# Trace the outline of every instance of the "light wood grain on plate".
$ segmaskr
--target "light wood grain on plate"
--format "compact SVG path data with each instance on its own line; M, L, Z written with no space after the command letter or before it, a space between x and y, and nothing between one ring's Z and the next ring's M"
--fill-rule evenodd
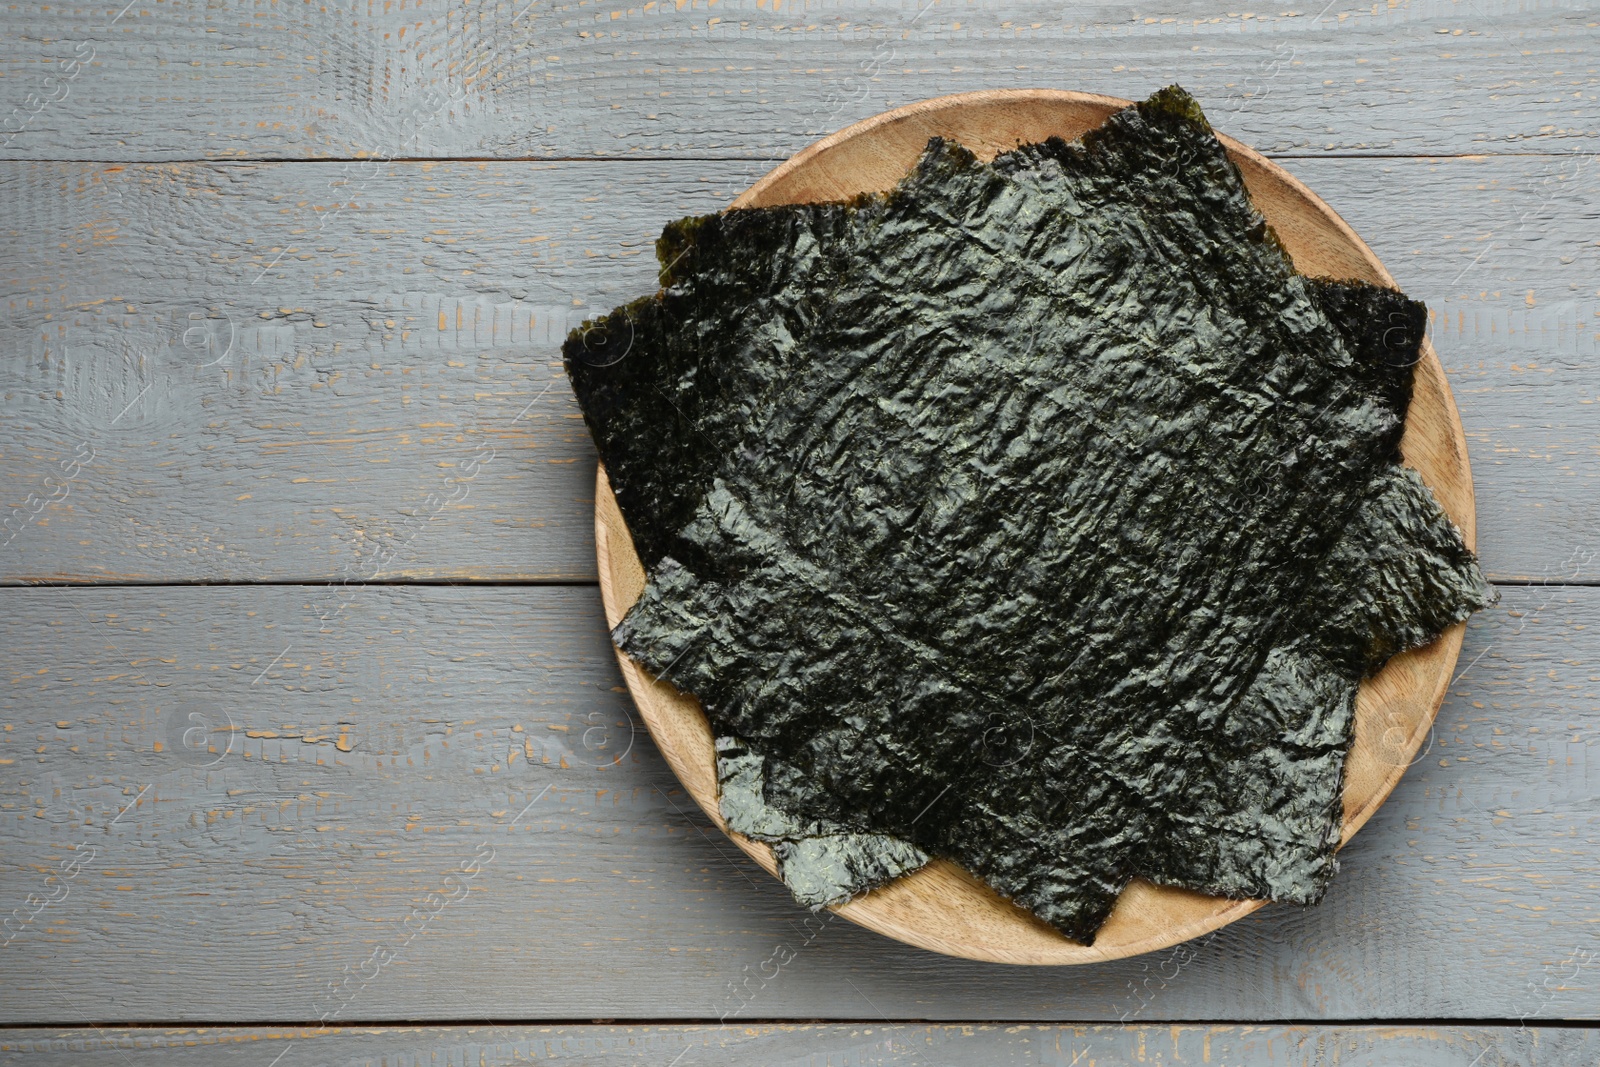
M975 959L1017 964L1071 964L1121 958L1177 944L1221 927L1261 907L1264 902L1227 900L1136 880L1125 889L1092 947L1071 941L948 861L938 859L927 867L837 908L839 915L886 935L937 952ZM905 174L933 135L963 143L985 160L1008 148L1057 136L1071 140L1099 124L1129 101L1053 89L978 92L934 99L876 116L824 139L776 168L733 202L735 208L833 200L890 188ZM1397 656L1358 693L1355 742L1346 765L1344 842L1376 812L1416 754L1444 696L1466 627L1460 623L1427 647ZM1252 149L1221 136L1254 199L1303 273L1394 286L1393 279L1359 237L1303 184ZM1426 340L1401 449L1472 545L1474 541L1473 495L1463 430L1437 357ZM698 805L726 832L718 810L712 735L698 703L618 654L626 682L658 746ZM643 591L645 576L601 467L597 477L596 520L597 561L608 624L615 625ZM768 847L730 832L731 838L771 873L777 870Z

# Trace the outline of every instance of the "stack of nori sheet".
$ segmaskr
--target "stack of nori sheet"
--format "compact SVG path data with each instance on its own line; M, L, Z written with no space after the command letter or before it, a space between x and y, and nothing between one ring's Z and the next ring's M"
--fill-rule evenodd
M851 201L727 212L670 223L658 243L663 288L573 332L565 363L649 582L613 636L626 655L700 701L718 736L723 811L732 828L774 842L789 886L808 904L835 903L939 855L950 858L1073 938L1088 944L1131 877L1233 897L1315 902L1332 874L1357 683L1397 651L1424 643L1492 599L1472 553L1397 450L1424 328L1425 308L1396 291L1298 276L1193 100L1174 86L1075 141L1025 145L983 164L962 147L935 139L896 190Z

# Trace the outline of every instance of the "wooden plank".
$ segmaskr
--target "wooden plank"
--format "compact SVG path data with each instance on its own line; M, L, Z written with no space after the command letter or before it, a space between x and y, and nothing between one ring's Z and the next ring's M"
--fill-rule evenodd
M746 1067L755 1063L788 1067L865 1067L912 1063L942 1067L1110 1067L1121 1064L1169 1065L1215 1063L1236 1067L1363 1067L1468 1067L1516 1064L1526 1067L1571 1067L1600 1058L1600 1033L1590 1029L1461 1027L1209 1026L1141 1027L938 1026L865 1022L840 1025L767 1025L736 1028L578 1025L554 1027L493 1026L312 1029L22 1030L0 1035L0 1051L10 1063L38 1067L99 1063L259 1067L270 1062L295 1067L308 1063L354 1067L393 1067L416 1064L485 1067L529 1063L637 1064L652 1067Z
M572 319L647 291L654 285L653 239L666 219L721 208L764 170L760 162L544 163L190 165L107 167L79 164L0 164L7 204L0 379L10 430L0 446L0 580L93 581L456 579L594 580L591 509L594 454L558 365L558 341ZM1471 446L1484 564L1501 580L1572 578L1584 574L1587 533L1600 524L1596 389L1600 311L1592 205L1600 194L1600 170L1579 159L1509 158L1489 160L1293 160L1286 163L1362 232L1407 290L1435 309L1434 341L1450 374Z
M8 170L13 243L7 256L4 391L11 428L3 447L8 576L109 580L425 577L592 578L593 450L559 366L559 344L573 324L655 284L653 241L664 219L716 209L738 193L760 166L610 165L505 164L113 167L30 165Z
M634 736L593 589L576 587L179 586L0 590L0 922L5 926L0 1021L73 1027L91 1020L357 1021L523 1019L779 1020L783 1019L1088 1020L1594 1019L1600 1015L1600 824L1593 798L1600 588L1519 586L1471 624L1456 683L1424 755L1349 848L1326 899L1313 909L1270 907L1209 939L1148 957L1072 969L1003 968L937 957L806 911L696 815L645 736Z
M974 89L1048 86L1138 98L1175 79L1195 93L1223 129L1265 150L1423 153L1583 149L1596 137L1595 12L1584 0L1340 2L1288 10L1223 12L1196 0L1064 7L1049 2L718 0L605 4L583 0L498 0L484 5L260 4L226 0L200 8L135 1L128 6L68 4L9 9L0 62L4 107L0 139L8 158L144 161L206 158L495 157L684 154L778 159L859 118L927 97Z

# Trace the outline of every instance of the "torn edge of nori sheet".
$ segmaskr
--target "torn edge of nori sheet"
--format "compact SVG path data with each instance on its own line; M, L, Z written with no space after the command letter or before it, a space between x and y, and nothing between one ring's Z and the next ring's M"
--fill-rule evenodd
M780 877L797 901L815 910L838 905L927 864L929 856L913 845L889 835L859 832L826 820L804 820L770 805L764 797L765 761L737 737L726 735L715 738L720 813L730 830L772 846Z

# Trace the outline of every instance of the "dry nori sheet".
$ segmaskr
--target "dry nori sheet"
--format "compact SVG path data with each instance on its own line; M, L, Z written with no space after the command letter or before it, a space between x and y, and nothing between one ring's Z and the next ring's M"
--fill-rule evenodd
M1423 485L1396 462L1425 312L1398 292L1297 276L1192 99L1174 87L1120 113L1078 142L1025 145L987 164L938 139L894 192L838 203L729 212L670 224L658 245L664 289L574 333L565 348L568 370L650 581L613 636L625 653L701 701L715 728L764 760L764 800L791 819L893 838L960 863L1067 934L1087 944L1132 876L1229 895L1314 902L1331 876L1357 683L1395 651L1424 642L1490 599L1475 561Z

